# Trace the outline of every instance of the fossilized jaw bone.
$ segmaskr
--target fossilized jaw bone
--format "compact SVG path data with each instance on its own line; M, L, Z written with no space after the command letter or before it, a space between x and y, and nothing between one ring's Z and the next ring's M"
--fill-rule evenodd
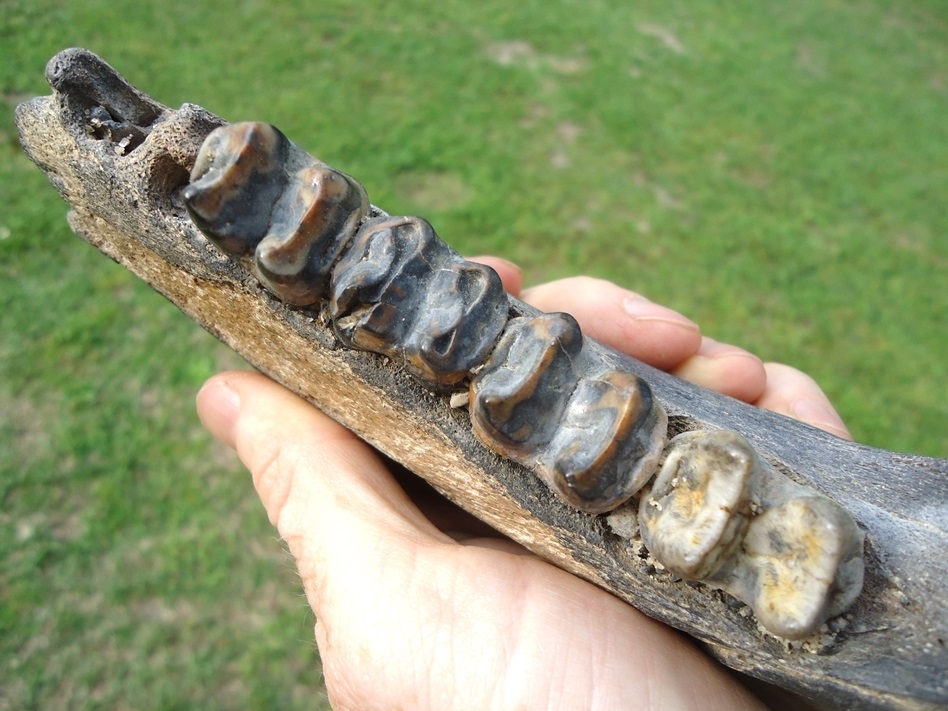
M274 128L260 124L239 124L214 130L203 145L184 198L197 225L224 250L246 263L272 292L294 306L312 306L326 300L336 335L348 347L380 353L399 363L423 386L443 394L470 377L469 403L473 432L489 449L532 470L568 504L592 514L612 510L636 494L654 473L666 437L666 416L643 379L608 366L596 350L588 348L576 320L564 313L508 319L508 302L498 275L488 268L467 262L441 241L421 218L384 216L366 220L368 200L359 183L312 158ZM656 558L672 572L727 590L758 612L758 620L775 634L790 638L804 637L855 599L862 585L862 534L843 508L771 470L738 433L726 432L682 434L670 444L661 473L639 507L643 537Z
M863 580L863 534L847 512L834 502L774 472L738 433L727 431L706 432L694 431L677 436L669 444L665 461L651 488L640 499L639 516L643 537L652 553L669 571L726 591L751 606L762 626L776 635L793 640L811 635L824 621L849 607L861 591Z

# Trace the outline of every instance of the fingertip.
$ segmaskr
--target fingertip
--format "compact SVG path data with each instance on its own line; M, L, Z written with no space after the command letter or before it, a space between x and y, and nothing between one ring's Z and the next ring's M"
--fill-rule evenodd
M783 414L811 425L847 440L853 440L852 436L845 424L823 391L814 379L793 367L778 363L769 362L763 364L767 375L767 384L761 397L754 403L759 407Z
M791 402L789 409L792 417L847 440L854 440L848 429L833 407L819 399L808 398L804 397Z
M236 448L234 431L240 412L240 396L237 390L233 387L228 379L229 373L220 373L208 379L196 395L196 406L198 415L204 427L216 438L231 448Z
M684 361L671 371L673 375L687 381L700 385L751 404L762 396L766 385L767 377L762 361L755 355L741 348L703 337L697 353Z

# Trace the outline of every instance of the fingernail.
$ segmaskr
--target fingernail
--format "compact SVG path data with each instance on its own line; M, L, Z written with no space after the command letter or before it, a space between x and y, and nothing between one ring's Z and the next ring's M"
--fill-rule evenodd
M676 311L652 302L642 296L634 295L623 299L623 310L632 318L637 321L659 321L693 330L698 330L697 324Z
M790 407L791 414L798 419L848 439L852 437L836 411L821 402L808 398L802 398L793 402Z
M226 380L215 378L208 381L200 390L196 397L199 416L203 424L214 436L230 446L234 446L233 430L239 416L240 406L240 398L238 393Z

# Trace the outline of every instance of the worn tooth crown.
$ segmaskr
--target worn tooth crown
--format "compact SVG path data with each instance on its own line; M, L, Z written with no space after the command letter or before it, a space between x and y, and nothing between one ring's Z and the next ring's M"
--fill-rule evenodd
M650 389L635 375L615 370L610 370L600 375L580 379L570 398L559 428L549 448L545 463L555 487L574 505L587 511L598 513L610 510L624 502L645 484L653 472L663 448L667 421L664 411L655 403Z
M646 384L634 375L609 369L586 347L578 323L568 314L546 314L533 318L523 317L513 320L495 350L471 385L471 416L475 434L493 450L534 470L552 489L573 506L597 514L617 507L641 488L653 470L664 443L666 420Z
M582 346L582 336L576 320L567 314L556 313L512 319L497 346L471 384L470 395L472 425L477 436L496 452L528 466L532 464L538 451L549 444L564 410L570 393L575 389L578 378L571 359L578 354Z
M437 237L430 225L420 218L388 217L368 220L359 231L353 244L334 271L331 288L330 312L337 336L349 347L382 353L403 364L414 377L433 389L441 389L459 382L484 361L500 335L508 316L508 301L499 277L491 268L466 261Z
M576 319L564 313L510 318L510 303L495 271L466 261L439 238L423 218L379 216L366 220L371 205L360 183L314 159L267 123L242 123L214 129L203 144L183 197L194 222L216 245L249 268L281 301L307 308L326 301L334 332L345 346L387 355L427 388L446 394L470 381L467 396L474 435L496 453L530 469L569 505L593 514L618 508L647 484L662 457L668 419L646 383L633 374L612 369L596 349L588 347ZM673 574L722 589L751 606L765 629L791 640L812 634L825 620L846 610L860 592L863 580L863 535L849 514L837 504L775 472L737 432L686 432L669 442L660 472L637 506L640 532L653 557Z
M344 174L324 166L317 165L306 167L290 177L291 187L284 192L274 209L268 233L256 247L255 265L262 281L284 301L297 306L308 306L323 298L328 292L331 270L357 229L359 223L369 210L368 198L362 186Z
M239 123L218 128L211 133L203 144L191 174L191 181L183 193L185 204L195 224L224 251L234 257L243 257L251 254L267 232L274 207L289 183L285 162L288 139L274 127L261 123Z
M746 566L756 572L756 579L748 596L753 598L751 605L762 625L777 635L792 639L810 634L826 619L849 606L861 588L863 574L862 557L863 535L846 512L834 502L822 496L805 495L787 501L765 512L752 523L745 537L743 550L747 558Z
M654 557L673 573L723 589L752 607L761 625L778 636L794 640L813 634L825 620L845 610L860 593L863 575L863 535L849 514L836 503L776 474L754 451L744 438L734 432L688 432L670 441L666 460L650 491L643 495L638 512L643 537Z
M746 524L749 511L748 482L756 470L757 455L743 437L729 430L711 433L687 432L670 441L665 462L650 491L642 497L639 513L643 537L652 552L670 571L691 579L705 578L714 573L738 542L738 533Z

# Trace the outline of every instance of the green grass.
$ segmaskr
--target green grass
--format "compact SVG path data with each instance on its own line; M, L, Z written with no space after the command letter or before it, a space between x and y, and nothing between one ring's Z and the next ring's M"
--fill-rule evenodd
M710 334L810 372L829 392L860 441L885 448L947 457L948 312L948 6L938 0L767 3L605 2L406 2L234 3L0 0L0 372L0 708L312 708L323 703L309 613L292 569L238 464L199 429L192 398L204 377L239 362L154 293L69 233L63 202L18 147L11 113L18 100L49 92L42 77L46 60L65 46L85 46L101 54L138 86L168 105L197 102L231 120L273 121L305 147L364 182L374 202L393 212L426 215L447 240L466 253L495 252L522 263L529 283L584 272L611 279L689 314Z

